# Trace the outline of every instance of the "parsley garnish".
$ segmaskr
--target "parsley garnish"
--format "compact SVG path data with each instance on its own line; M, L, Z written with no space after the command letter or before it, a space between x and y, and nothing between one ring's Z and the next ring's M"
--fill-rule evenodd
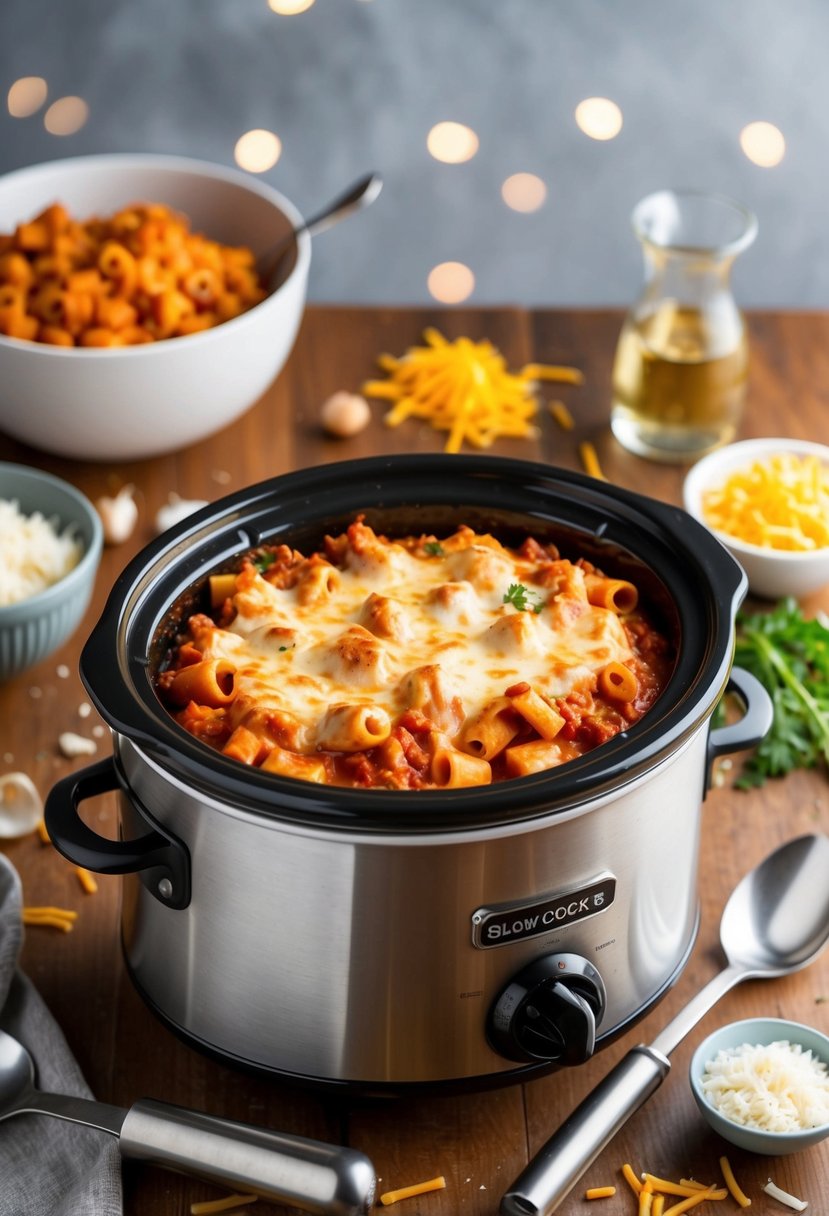
M767 778L781 776L794 769L812 767L821 762L829 765L829 628L818 619L804 619L796 600L783 599L771 612L738 616L735 662L760 680L772 698L774 714L771 730L745 764L735 786L744 789L762 785Z
M274 564L276 557L272 551L262 550L253 558L253 564L260 574L265 572L268 568Z
M503 598L503 603L511 603L518 611L531 610L537 615L541 612L545 603L538 593L519 583L510 585Z
M430 556L437 557L445 556L445 552L440 542L434 541L424 543L423 547L424 551Z
M285 652L291 650L295 648L295 643L290 646L286 646L284 645L279 647L279 652Z

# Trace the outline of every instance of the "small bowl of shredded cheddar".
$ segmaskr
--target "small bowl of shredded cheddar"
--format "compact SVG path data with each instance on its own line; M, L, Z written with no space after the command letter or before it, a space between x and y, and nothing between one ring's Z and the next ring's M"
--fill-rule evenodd
M701 1043L692 1057L689 1076L693 1095L703 1117L721 1137L743 1149L765 1155L783 1155L809 1148L829 1136L829 1037L805 1025L777 1018L756 1018L735 1022L720 1028Z
M684 508L709 528L744 567L753 594L767 598L808 595L829 583L829 447L808 441L780 438L764 438L731 444L704 457L689 471L684 484Z

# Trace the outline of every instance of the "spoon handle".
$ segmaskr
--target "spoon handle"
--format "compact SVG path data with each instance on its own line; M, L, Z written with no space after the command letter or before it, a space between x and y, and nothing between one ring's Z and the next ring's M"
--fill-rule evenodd
M591 1163L625 1123L660 1085L670 1070L669 1059L647 1046L641 1045L632 1049L588 1095L539 1151L505 1194L500 1205L501 1216L547 1216L555 1210Z
M119 1143L121 1155L253 1193L268 1199L284 1202L321 1216L360 1216L368 1211L375 1194L375 1173L369 1160L359 1151L243 1124L149 1100L140 1100L129 1109L122 1128Z

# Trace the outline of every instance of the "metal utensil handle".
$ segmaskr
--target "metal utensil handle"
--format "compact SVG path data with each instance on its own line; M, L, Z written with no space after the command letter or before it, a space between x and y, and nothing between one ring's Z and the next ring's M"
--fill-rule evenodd
M501 1216L546 1216L554 1212L587 1168L623 1125L659 1086L670 1071L670 1063L666 1056L643 1044L632 1049L584 1100L546 1143L505 1194L500 1205Z
M373 1202L376 1182L373 1166L366 1156L355 1150L300 1137L275 1132L149 1100L140 1100L131 1107L124 1121L119 1142L122 1155L209 1180L325 1216L362 1216Z

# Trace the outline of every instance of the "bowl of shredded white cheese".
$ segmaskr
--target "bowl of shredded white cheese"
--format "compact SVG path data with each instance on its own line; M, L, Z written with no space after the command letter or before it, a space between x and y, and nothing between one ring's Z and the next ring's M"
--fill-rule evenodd
M67 482L30 466L0 462L0 680L8 680L57 650L77 628L89 604L102 549L102 527L96 511L87 498Z
M710 1126L723 1138L744 1149L766 1155L782 1155L806 1149L829 1136L829 1037L810 1027L783 1019L755 1018L728 1024L705 1039L694 1053L690 1068L690 1083L698 1107Z

